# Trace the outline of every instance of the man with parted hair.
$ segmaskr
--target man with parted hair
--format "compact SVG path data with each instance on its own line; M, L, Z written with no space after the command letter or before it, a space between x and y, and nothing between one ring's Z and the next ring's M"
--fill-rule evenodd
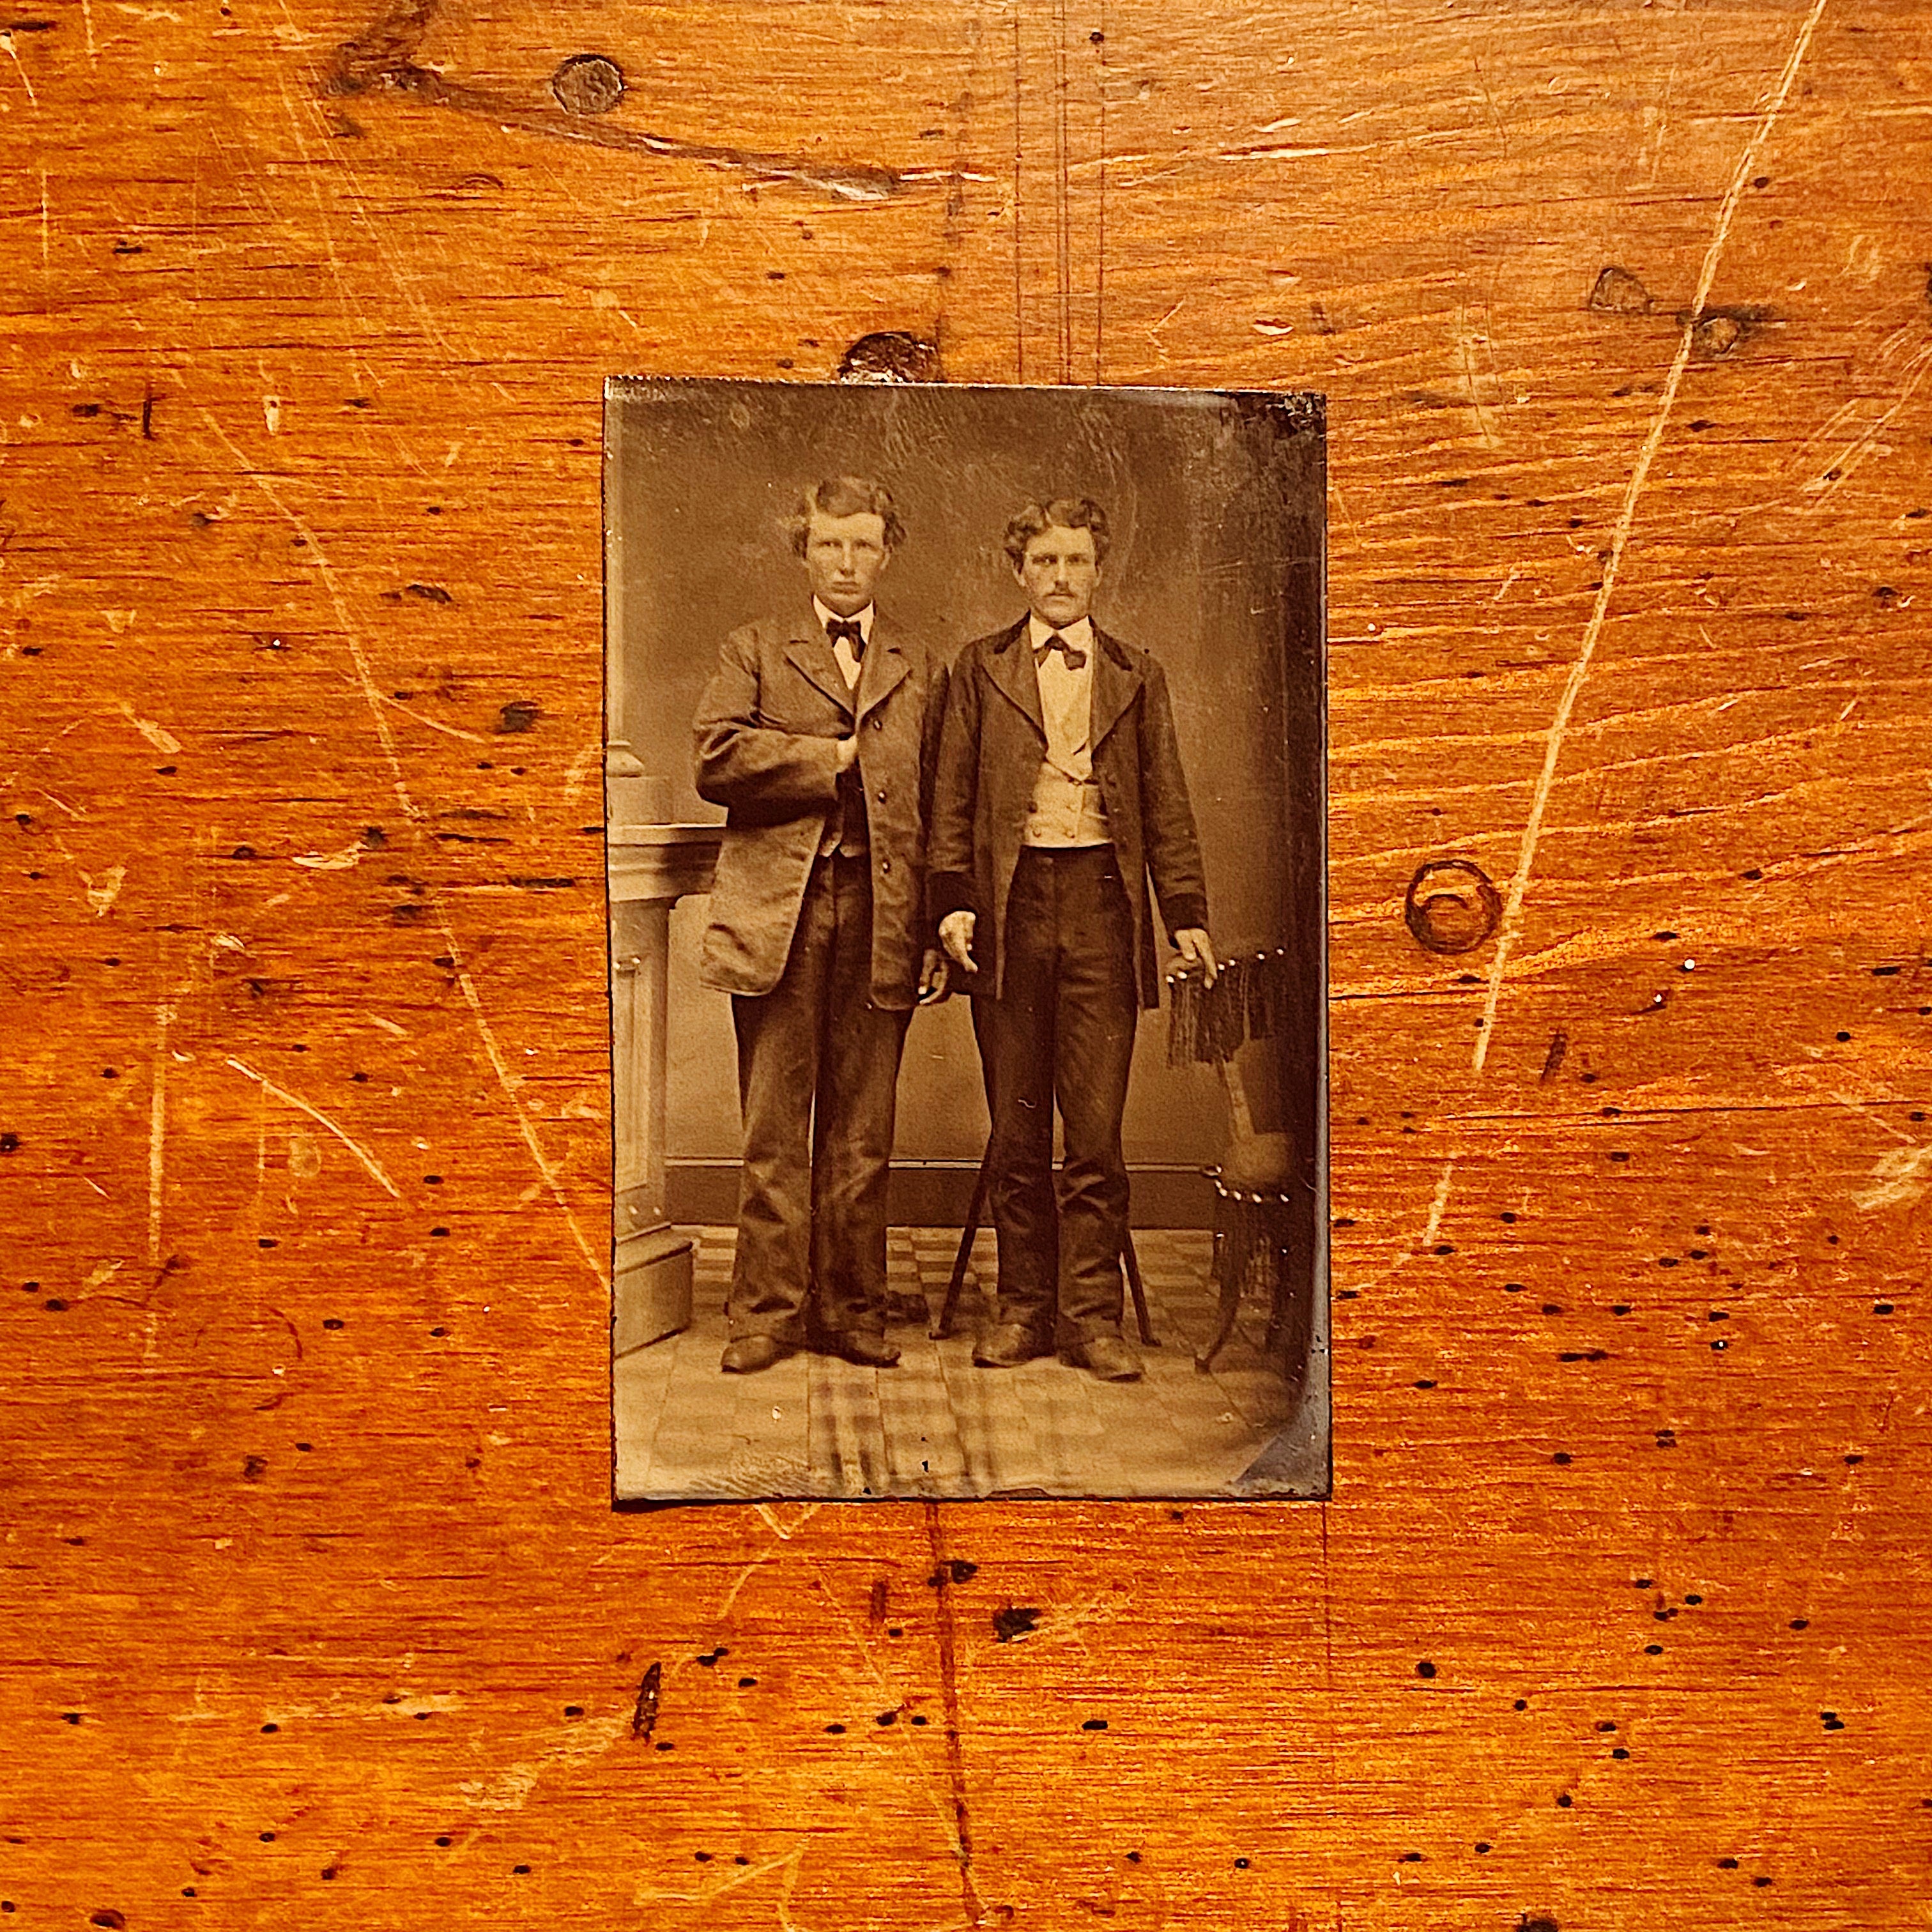
M728 811L699 969L704 984L732 994L744 1136L737 1239L722 1369L754 1372L802 1345L880 1369L898 1359L886 1336L886 1198L901 1052L912 1007L944 996L948 969L928 935L922 895L926 826L946 681L940 658L875 608L874 590L906 536L890 491L877 481L838 475L806 491L785 530L810 591L790 614L744 625L728 637L694 721L697 790Z
M1106 514L1090 498L1067 496L1027 504L1008 523L1004 546L1030 610L1016 622L967 646L952 664L928 841L928 903L945 950L971 994L992 1124L988 1181L999 1257L997 1311L974 1353L980 1366L1010 1366L1054 1351L1104 1380L1132 1380L1142 1365L1121 1332L1130 1185L1120 1135L1138 1012L1158 1005L1160 980L1148 879L1177 949L1212 982L1216 968L1209 936L1204 872L1163 671L1152 656L1100 630L1090 614L1110 542ZM1058 1192L1052 1160L1055 1106L1064 1132Z

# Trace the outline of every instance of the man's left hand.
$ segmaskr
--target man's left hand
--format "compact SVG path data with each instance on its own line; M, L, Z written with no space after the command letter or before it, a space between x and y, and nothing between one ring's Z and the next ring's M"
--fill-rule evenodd
M1173 936L1175 946L1187 964L1202 970L1205 985L1212 988L1217 977L1217 964L1208 932L1202 928L1187 928L1175 932Z
M923 1006L935 1004L946 998L950 988L950 964L944 953L937 948L927 948L923 954L919 984L918 1004Z

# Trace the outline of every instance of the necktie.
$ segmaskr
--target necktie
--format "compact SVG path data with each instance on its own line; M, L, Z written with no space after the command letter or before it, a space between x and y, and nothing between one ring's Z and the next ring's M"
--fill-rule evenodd
M1042 666L1048 656L1056 650L1062 653L1067 670L1077 671L1084 668L1088 660L1088 653L1083 650L1071 644L1061 633L1054 630L1048 639L1036 647L1035 652L1036 666Z
M866 643L861 624L857 618L844 619L834 618L828 622L826 627L828 638L835 647L842 638L845 640L855 662L862 662L866 649Z

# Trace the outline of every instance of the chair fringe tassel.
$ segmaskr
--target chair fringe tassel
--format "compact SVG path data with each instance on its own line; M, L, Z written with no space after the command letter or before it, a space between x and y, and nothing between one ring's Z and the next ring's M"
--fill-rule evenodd
M1168 1065L1226 1063L1249 1040L1274 1038L1290 1024L1294 976L1286 948L1271 950L1238 953L1219 965L1214 984L1210 988L1199 969L1184 965L1172 969L1166 976L1169 996Z

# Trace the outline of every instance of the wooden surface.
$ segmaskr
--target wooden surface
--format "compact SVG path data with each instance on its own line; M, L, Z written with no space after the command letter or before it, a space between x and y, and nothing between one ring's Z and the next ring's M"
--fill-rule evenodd
M20 5L0 38L8 334L0 414L8 1001L1 1909L21 1925L1904 1928L1923 1924L1931 1839L1924 1271L1931 1184L1926 610L1932 606L1932 19L1910 4ZM612 1514L603 1232L609 1175L598 786L599 383L615 370L829 376L856 338L902 330L950 377L1314 386L1330 397L1336 1499L1329 1505L792 1505Z

